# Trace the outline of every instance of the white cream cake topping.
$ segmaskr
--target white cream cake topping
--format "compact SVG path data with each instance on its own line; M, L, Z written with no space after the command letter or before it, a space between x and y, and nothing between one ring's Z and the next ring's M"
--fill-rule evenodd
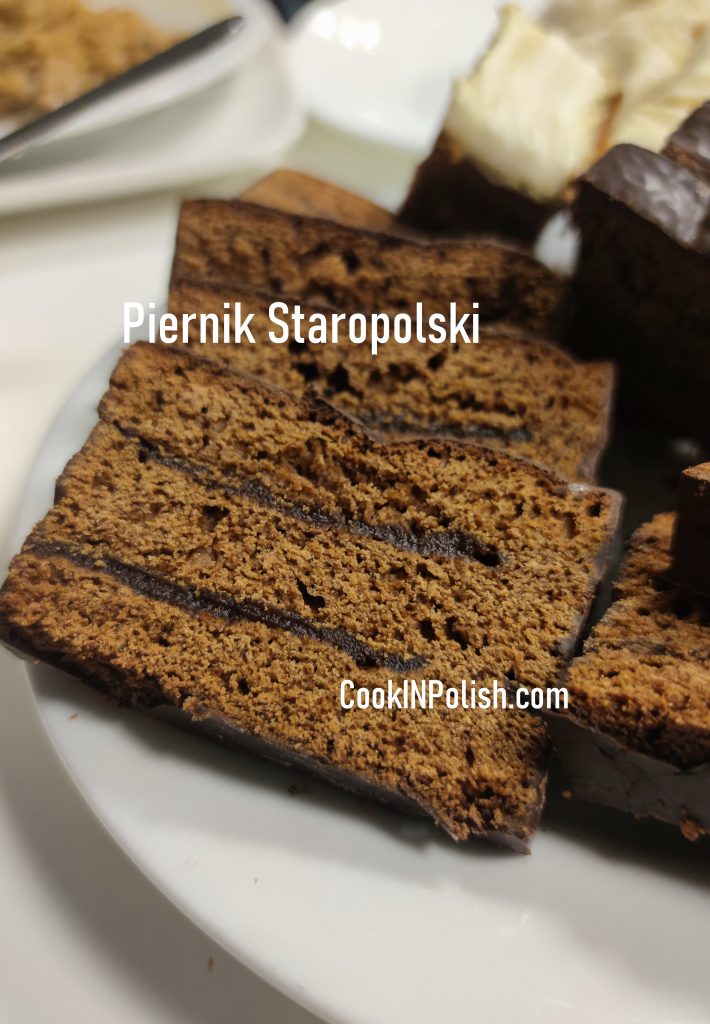
M593 62L576 51L560 34L546 31L515 6L503 8L500 32L478 67L471 76L457 83L444 128L491 181L523 192L540 202L559 199L569 181L596 159L610 113L610 104L617 90L614 82Z
M576 48L596 62L621 83L623 95L623 109L628 109L678 76L686 65L699 38L710 23L710 0L637 0L637 2L610 19L602 29L588 33L576 34L571 37Z
M710 29L707 29L695 43L685 66L675 78L659 87L634 105L624 106L614 124L610 144L629 142L654 151L661 150L670 136L687 117L710 97Z
M551 0L540 19L541 24L573 37L587 35L604 30L618 14L644 6L647 0Z

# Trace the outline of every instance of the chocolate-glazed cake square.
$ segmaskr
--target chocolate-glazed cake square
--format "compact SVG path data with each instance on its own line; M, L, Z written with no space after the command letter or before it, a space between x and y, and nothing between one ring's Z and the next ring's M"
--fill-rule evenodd
M710 185L695 159L679 163L668 155L656 154L633 145L620 145L614 148L580 179L573 214L582 234L579 266L572 284L572 309L568 343L585 353L613 357L621 366L620 400L623 409L640 412L678 432L710 442L710 348L708 344L710 308ZM709 125L704 114L696 129L704 133ZM677 146L668 150L677 155Z

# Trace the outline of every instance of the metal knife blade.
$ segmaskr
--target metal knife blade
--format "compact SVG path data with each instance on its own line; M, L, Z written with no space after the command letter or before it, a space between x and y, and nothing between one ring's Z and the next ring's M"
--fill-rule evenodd
M111 79L0 139L0 161L19 156L32 145L85 110L142 82L153 78L191 58L196 56L234 35L243 27L244 19L238 15L216 23L163 51L146 61Z

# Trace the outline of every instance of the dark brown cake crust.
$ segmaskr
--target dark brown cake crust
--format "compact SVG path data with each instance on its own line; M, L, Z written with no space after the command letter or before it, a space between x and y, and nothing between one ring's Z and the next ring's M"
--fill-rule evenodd
M198 708L187 711L174 705L161 704L156 696L157 704L147 704L143 710L148 711L155 719L229 748L266 759L285 768L295 768L353 795L372 800L402 813L418 817L436 818L434 811L423 807L422 803L363 777L359 777L256 735L239 727L228 719ZM36 640L19 634L10 634L0 640L5 648L33 662L38 660L87 684L101 693L115 696L116 683L107 681L105 665L93 673L85 664L69 661L59 650L40 646ZM525 831L532 836L540 825L547 782L546 772L541 770L536 785L539 795L538 805L531 810ZM492 843L522 854L529 853L529 846L517 834L492 833L485 837Z
M417 169L413 183L398 216L402 223L422 230L455 236L476 233L495 233L531 244L547 221L562 204L541 203L519 191L492 183L465 154L459 144L446 133L442 131L431 153Z
M686 838L692 841L710 832L710 764L684 770L675 765L650 756L623 744L613 737L575 719L573 715L546 713L544 717L556 752L563 765L565 784L573 797L592 803L597 803L626 812L637 818L651 818L678 827Z
M434 808L425 806L421 800L410 799L403 794L378 785L371 780L359 777L280 745L266 741L262 738L239 728L228 719L210 714L189 714L172 706L159 706L154 709L155 716L164 721L200 734L206 738L231 748L262 757L286 768L296 768L353 795L376 801L384 806L409 815L437 820ZM547 783L547 773L541 770L535 784L539 800L530 810L527 820L521 823L520 833L498 831L479 836L491 843L519 854L529 854L529 843L520 835L533 836L539 827L544 806Z

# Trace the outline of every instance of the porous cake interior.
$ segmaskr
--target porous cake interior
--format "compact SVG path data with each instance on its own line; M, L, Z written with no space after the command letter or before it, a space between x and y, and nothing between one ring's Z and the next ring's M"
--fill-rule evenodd
M239 294L243 312L255 314L250 327L257 343L215 344L210 341L199 346L199 352L293 392L311 388L382 436L431 435L477 441L506 449L539 462L572 479L592 479L607 438L613 391L613 369L606 363L580 364L559 348L507 325L482 328L479 345L433 345L387 343L374 358L366 345L353 345L346 339L337 345L302 343L275 344L267 337L274 327L267 314L272 298L255 293ZM204 283L176 280L171 288L170 311L175 314L220 314L237 295ZM191 340L199 341L199 321L192 321Z
M566 292L563 282L540 263L524 253L489 240L435 242L396 237L267 208L241 201L193 200L182 204L173 268L173 280L189 279L235 286L299 298L304 303L354 311L412 310L419 301L426 315L448 310L452 301L461 304L460 315L478 301L482 320L521 322L534 329L554 332L558 327Z
M607 492L568 484L542 470L489 449L438 441L379 444L331 408L311 398L298 400L208 361L143 343L125 353L101 406L102 421L58 482L56 505L33 532L14 564L0 598L0 624L6 642L95 681L134 704L172 704L196 716L215 715L284 752L293 752L418 803L456 838L493 834L522 848L534 829L540 810L546 750L545 728L535 719L514 711L394 710L346 711L339 706L339 684L345 677L370 688L393 678L494 679L544 685L555 682L589 606L617 514L616 499Z
M624 744L684 768L710 762L710 599L692 596L672 585L665 577L671 564L670 547L674 521L672 514L662 514L636 532L616 588L615 601L593 632L582 657L574 661L566 678L570 694L570 709L576 718L619 739Z

